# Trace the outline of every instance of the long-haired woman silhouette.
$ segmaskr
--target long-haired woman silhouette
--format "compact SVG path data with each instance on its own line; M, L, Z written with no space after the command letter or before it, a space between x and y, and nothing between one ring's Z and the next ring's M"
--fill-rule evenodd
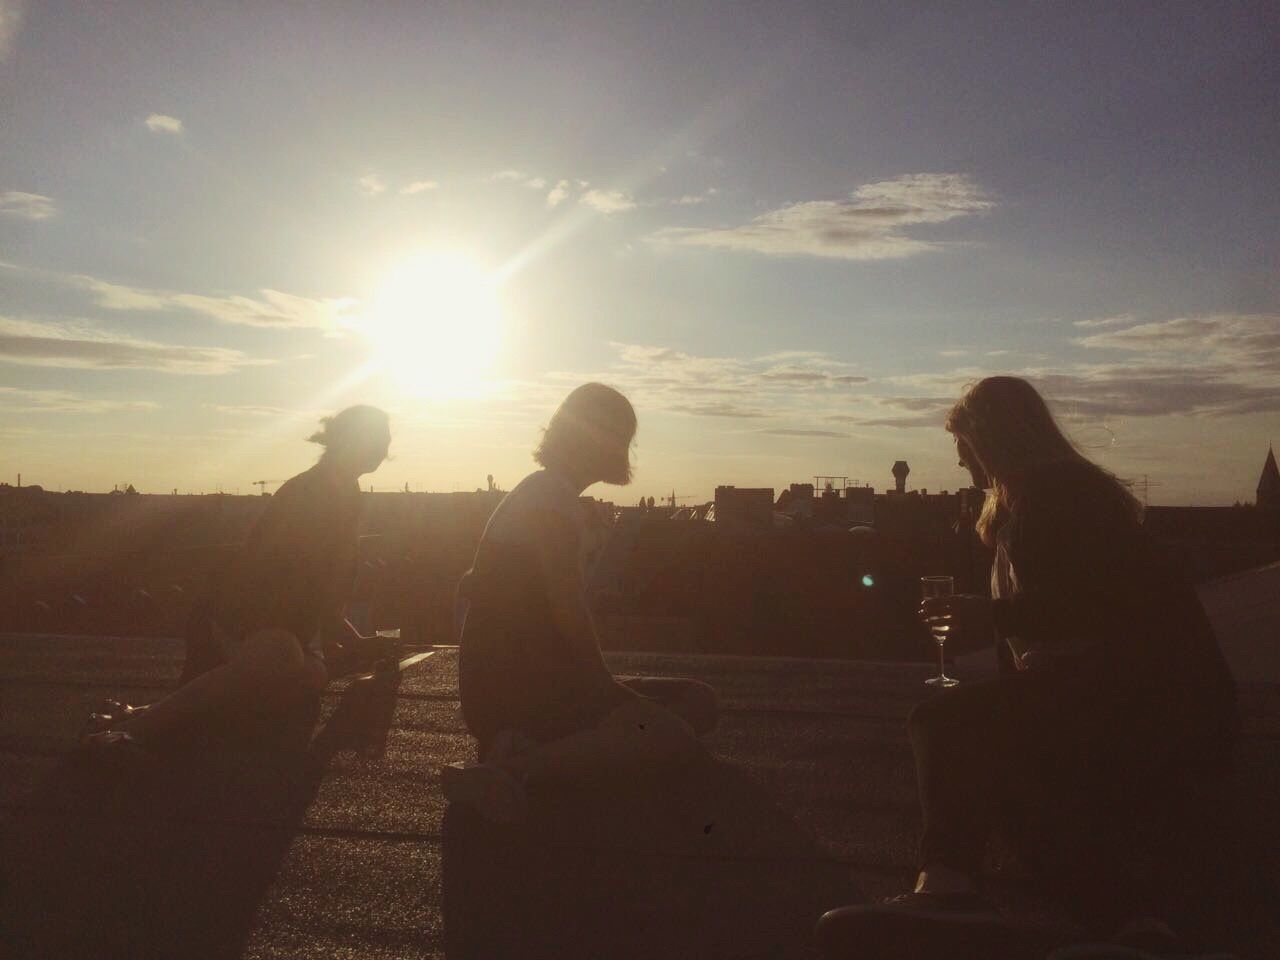
M918 705L909 718L924 825L916 890L878 905L834 910L819 923L819 935L834 956L857 943L859 956L1002 956L1018 938L977 891L987 838L999 831L1075 918L1097 933L1176 945L1166 922L1189 887L1185 872L1205 810L1195 797L1215 792L1236 727L1234 683L1194 591L1141 527L1141 508L1124 483L1083 456L1064 435L1040 394L1024 379L1003 376L984 379L966 391L947 416L961 462L988 497L975 526L980 539L995 551L990 593L925 600L920 613L927 624L949 626L948 647L973 648L996 641L1001 669L999 677L961 684Z

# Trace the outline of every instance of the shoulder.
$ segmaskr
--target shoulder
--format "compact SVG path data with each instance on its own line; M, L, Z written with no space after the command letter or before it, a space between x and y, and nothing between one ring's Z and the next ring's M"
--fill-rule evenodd
M520 482L503 501L500 507L530 511L556 512L572 515L578 514L577 497L565 482L550 472L543 470L530 475Z
M343 485L336 484L332 479L314 467L296 475L284 483L270 499L267 509L272 515L317 515L320 519L328 518L336 522L343 522L358 514L362 505L361 493L357 484Z
M322 478L317 468L314 466L297 474L286 481L278 488L272 499L286 501L302 499L315 495L320 490Z
M565 528L575 530L578 517L576 498L561 480L546 471L537 471L524 479L504 498L495 510L486 529L486 536L493 539L522 541L541 537L549 532Z
M307 503L311 496L311 484L310 471L305 471L284 482L271 496L267 501L263 516L278 518L295 513Z

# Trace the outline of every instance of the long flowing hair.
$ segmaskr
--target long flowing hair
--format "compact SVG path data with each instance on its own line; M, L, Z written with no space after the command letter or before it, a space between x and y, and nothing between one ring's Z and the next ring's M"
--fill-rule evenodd
M997 532L1016 505L1021 480L1043 468L1066 465L1082 468L1100 481L1099 488L1114 496L1123 513L1139 518L1143 509L1126 484L1114 475L1086 458L1062 431L1042 396L1025 379L1009 376L988 377L967 388L946 417L946 430L965 440L989 480L990 489L975 527L984 544L994 545Z
M631 481L630 445L636 435L637 423L635 411L628 399L614 388L598 383L588 383L575 388L555 411L534 454L535 461L545 467L586 473L611 484L625 485Z

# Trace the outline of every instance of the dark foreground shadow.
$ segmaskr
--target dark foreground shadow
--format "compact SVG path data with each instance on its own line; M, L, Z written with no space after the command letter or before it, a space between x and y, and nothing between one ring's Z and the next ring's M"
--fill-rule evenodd
M493 827L466 808L450 807L444 818L443 901L447 956L453 960L486 960L490 958L777 958L809 955L813 923L826 908L858 899L847 867L826 857L814 839L738 768L709 758L697 771L675 783L537 797L530 821L516 828Z
M317 751L307 748L319 711L318 700L292 711L281 737L242 739L251 724L231 741L171 745L160 757L129 752L104 757L77 752L60 763L0 829L0 938L0 952L13 958L239 958L243 953L258 911L318 789L327 758L342 748L374 749L385 740L390 711L377 708L394 695L372 697L368 685L354 685L346 691L316 740Z

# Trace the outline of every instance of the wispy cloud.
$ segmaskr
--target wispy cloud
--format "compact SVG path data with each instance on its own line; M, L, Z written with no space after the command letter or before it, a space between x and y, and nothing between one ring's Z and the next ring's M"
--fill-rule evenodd
M1130 314L1123 314L1108 317L1094 318L1077 320L1073 322L1074 326L1085 328L1093 328L1108 327L1133 323L1134 317Z
M854 385L868 382L868 378L860 375L834 372L830 370L804 366L797 364L774 367L759 374L762 380L782 383L812 385Z
M818 352L793 351L752 358L695 355L666 345L614 343L615 359L600 370L557 374L560 383L592 379L612 383L632 396L640 408L701 417L773 421L758 431L780 436L818 436L839 432L830 423L861 429L941 429L949 409L965 388L985 376L1008 372L1005 355L976 354L974 363L936 372L887 375L871 379L853 366ZM1078 428L1119 417L1222 416L1280 412L1280 316L1223 314L1126 325L1122 320L1073 341L1101 356L1113 355L1101 362L1019 365L1016 372L1028 378L1050 401L1056 413Z
M380 195L386 191L387 187L381 176L375 173L369 173L359 178L356 182L356 186L360 193L367 197L374 197Z
M0 215L35 221L51 218L56 212L56 205L50 197L39 194L11 190L0 192Z
M637 208L639 204L626 190L592 188L588 181L580 179L558 178L553 180L515 168L508 168L487 176L489 182L511 183L538 191L546 190L545 205L547 209L556 209L577 192L579 202L600 213L609 214L628 212Z
M435 190L439 188L439 182L432 180L419 180L404 185L398 192L403 195L412 195Z
M1261 368L1280 374L1280 315L1250 315L1214 314L1141 323L1077 338L1074 342L1087 348L1116 350L1163 356L1192 354L1203 360L1248 368Z
M124 401L93 398L67 391L59 390L27 389L0 386L0 409L16 413L46 413L88 414L155 409L157 404L150 401Z
M224 414L232 416L251 417L292 418L308 418L321 415L317 412L293 410L269 405L235 404L204 404L205 408Z
M954 397L877 396L869 398L874 412L867 414L834 416L830 419L849 422L861 427L880 427L897 429L924 428L942 428L946 413L956 401Z
M744 419L758 419L770 417L769 413L751 407L720 401L711 401L707 402L679 403L668 406L667 409L671 411L704 417Z
M183 120L169 115L157 113L152 113L143 121L147 128L153 132L174 135L181 135L184 131Z
M610 214L628 212L635 209L637 205L634 199L626 192L619 190L605 190L593 188L585 191L579 201L601 213Z
M546 199L546 206L549 208L555 208L569 196L570 188L570 181L561 178L548 193Z
M1280 315L1213 314L1137 323L1122 315L1113 323L1088 325L1099 330L1072 342L1107 358L1094 362L1032 366L1018 370L1043 392L1059 415L1077 423L1121 417L1141 418L1175 416L1217 417L1280 412ZM941 425L947 407L966 385L1001 370L967 367L941 373L905 375L882 379L904 391L917 390L920 394L872 398L877 405L904 413L885 415L851 415L848 420L863 426L905 427Z
M1060 413L1076 419L1103 418L1117 416L1144 417L1182 415L1218 417L1243 414L1280 412L1280 389L1269 383L1243 381L1215 370L1199 370L1184 366L1151 366L1131 367L1097 365L1065 373L1032 371L1028 377L1051 397Z
M532 175L516 169L506 169L491 175L488 179L495 182L510 182L519 184L530 189L539 190L546 189L547 181L543 176Z
M144 369L176 374L214 375L226 373L253 362L239 351L213 347L197 347L169 344L118 336L85 323L72 324L29 321L0 316L0 361L28 365L88 369Z
M1128 355L1130 362L1086 364L1066 373L1047 373L1041 378L1065 397L1082 416L1109 413L1142 416L1176 414L1219 416L1263 412L1280 412L1280 315L1212 314L1147 322L1107 329L1074 340L1076 344L1092 350Z
M800 438L838 438L847 439L849 435L838 431L815 429L781 428L771 428L757 431L762 434L776 436Z
M356 303L350 298L312 299L269 289L260 290L261 299L239 296L212 296L172 292L114 284L90 277L82 276L74 279L94 294L97 304L105 309L142 311L179 310L193 312L227 324L262 327L314 328L332 332L340 328Z
M611 383L623 390L645 408L701 417L817 421L832 404L843 402L867 380L847 365L818 352L794 351L746 359L695 355L674 348L655 345L615 343L616 359L603 370L560 374L555 378L564 383L593 379ZM789 428L792 424L780 423L779 428ZM802 422L794 428L805 429Z
M717 187L709 187L704 192L695 194L685 194L676 198L667 201L670 205L679 206L689 206L702 204L715 197L718 193Z
M945 243L905 235L904 229L920 225L938 224L991 210L995 202L966 175L953 174L913 174L863 185L846 200L801 202L778 208L739 226L707 229L671 228L658 232L653 239L683 245L752 252L775 256L808 256L854 260L874 260L904 257L940 249Z

